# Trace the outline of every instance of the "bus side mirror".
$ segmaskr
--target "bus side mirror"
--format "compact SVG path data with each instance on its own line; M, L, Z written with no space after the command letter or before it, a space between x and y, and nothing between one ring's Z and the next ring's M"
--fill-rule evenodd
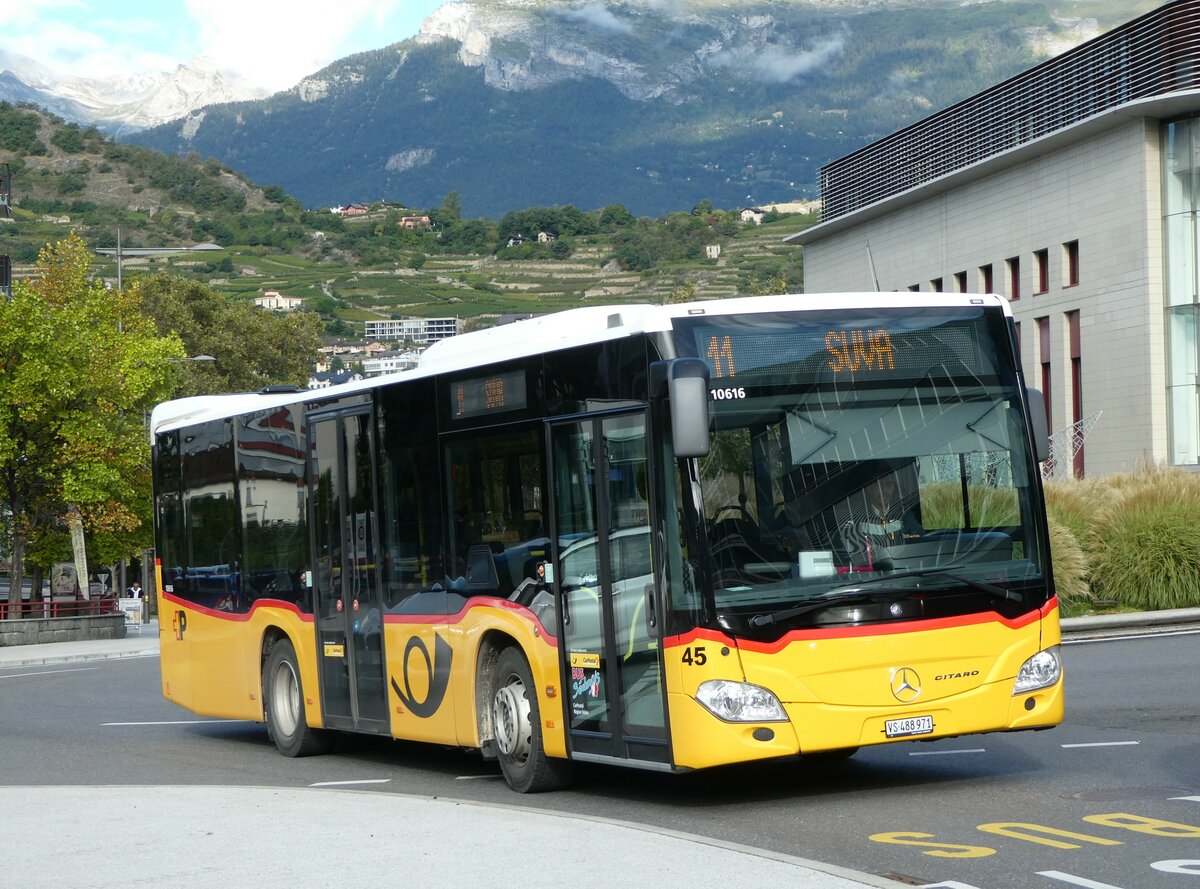
M667 362L667 384L672 426L673 447L676 458L705 457L709 452L708 367L702 360L693 358L680 358Z
M1049 459L1049 437L1045 401L1043 394L1039 389L1027 388L1027 406L1031 427L1036 459L1039 464Z

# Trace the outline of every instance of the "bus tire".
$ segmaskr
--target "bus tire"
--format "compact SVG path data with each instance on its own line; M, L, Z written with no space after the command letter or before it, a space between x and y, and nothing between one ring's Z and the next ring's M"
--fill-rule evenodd
M332 739L327 731L311 728L306 721L305 702L296 653L290 640L283 638L272 647L263 670L262 683L264 710L269 736L283 755L290 757L317 755L328 751Z
M566 760L546 756L542 739L539 706L530 668L522 652L517 647L508 647L500 653L494 669L492 719L499 762L506 782L514 790L521 793L542 792L561 788L569 782L573 765Z

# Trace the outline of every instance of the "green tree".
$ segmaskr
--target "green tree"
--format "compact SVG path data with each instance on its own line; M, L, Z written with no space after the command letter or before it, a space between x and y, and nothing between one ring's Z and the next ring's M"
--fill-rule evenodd
M129 555L149 543L150 473L144 418L149 407L169 394L176 374L173 360L184 355L178 337L160 337L151 322L139 313L137 289L115 292L91 277L91 253L81 239L73 235L41 250L35 277L15 283L11 300L0 300L0 497L7 507L6 524L13 554L12 589L20 589L27 544L34 542L34 552L47 551L46 542L62 534L63 522L80 539L85 528L105 552ZM78 550L75 561L81 576L87 577L86 561Z
M160 273L138 280L142 311L155 323L160 334L179 336L189 356L210 355L216 362L189 362L181 367L177 396L258 390L269 385L305 386L319 351L322 325L317 313L295 312L281 315L260 310L249 302L231 302L204 284Z

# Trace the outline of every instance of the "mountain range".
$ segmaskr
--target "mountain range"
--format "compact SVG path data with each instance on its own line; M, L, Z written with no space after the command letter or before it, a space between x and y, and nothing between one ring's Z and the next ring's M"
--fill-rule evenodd
M54 91L55 100L98 110L100 94L110 98L105 126L138 145L219 159L257 182L276 184L311 207L384 199L431 207L456 190L466 215L499 215L516 208L570 203L587 209L617 202L640 214L658 214L708 200L721 207L814 198L820 165L1159 5L1157 0L586 0L462 0L445 4L426 20L417 37L337 61L281 93L244 102L232 91L169 122L133 131L150 113L136 118L114 89ZM230 86L218 71L192 78L181 69L154 89L162 98L212 97L205 89Z
M169 72L134 73L124 77L97 79L60 77L31 58L0 48L0 101L34 104L74 123L95 126L116 136L175 120L204 105L264 98L267 91L252 86L231 72L222 70L209 58L197 57Z

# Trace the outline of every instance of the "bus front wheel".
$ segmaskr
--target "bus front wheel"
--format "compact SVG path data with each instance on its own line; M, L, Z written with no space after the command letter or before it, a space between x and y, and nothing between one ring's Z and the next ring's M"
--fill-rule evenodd
M330 745L329 732L312 728L307 724L303 690L295 650L289 639L281 639L272 648L264 667L262 683L265 715L269 734L281 753L289 757L309 756L326 752Z
M547 756L542 742L541 721L536 692L529 665L519 649L510 646L502 652L496 662L494 677L495 692L492 704L492 719L499 762L506 781L513 790L524 793L554 790L566 785L570 779L572 768L568 761Z

